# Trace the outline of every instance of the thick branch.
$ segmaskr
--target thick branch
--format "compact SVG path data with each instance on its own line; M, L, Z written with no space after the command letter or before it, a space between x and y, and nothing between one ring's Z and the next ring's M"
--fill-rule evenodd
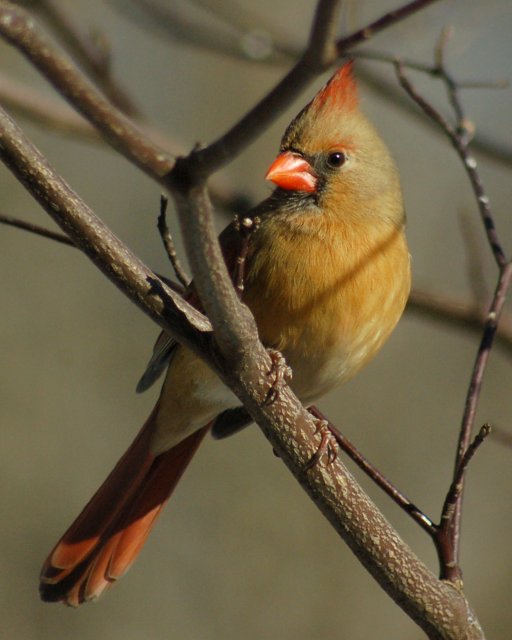
M270 361L262 346L253 340L250 354L242 354L233 369L221 365L219 372L232 387L264 430L268 438L298 479L363 563L387 591L432 638L482 638L466 602L460 593L435 578L398 537L391 527L363 493L339 461L325 469L318 465L304 476L302 471L318 446L310 417L290 391L285 388L272 406L261 402L266 392L261 383L269 369ZM202 315L190 308L136 258L103 224L55 172L6 114L0 110L0 157L63 230L126 295L165 329L175 334L189 346L205 357L205 340L203 332L209 328Z
M96 127L101 134L111 145L152 177L160 177L166 174L174 164L174 158L147 139L144 134L103 96L74 65L71 60L62 54L57 52L50 42L35 25L32 17L20 8L5 1L0 1L0 34L9 42L18 48L30 61L74 107Z
M269 385L264 383L270 368L268 355L257 339L252 319L239 303L222 262L211 219L211 209L205 188L200 178L224 162L223 150L205 170L204 164L194 173L194 157L183 172L184 161L177 164L168 182L175 196L183 228L198 234L187 242L197 286L215 329L215 337L220 348L211 364L237 394L260 425L272 444L315 502L365 566L400 606L433 638L482 638L482 633L463 596L451 586L437 580L400 539L364 494L338 460L325 468L319 465L303 473L318 445L318 440L310 417L290 391L284 388L273 404L264 403ZM0 114L1 143L0 156L65 231L124 292L164 327L176 331L183 341L197 350L202 337L197 328L208 329L200 313L195 315L141 264L133 258L116 238L111 235L78 198L54 173L6 115ZM121 138L132 133L129 129L113 136L118 149L126 148ZM301 82L315 74L304 61L304 76L300 74ZM247 144L247 136L236 139L235 150ZM171 321L179 311L183 313L175 328ZM5 25L5 15L0 12L0 28ZM196 322L195 329L188 326L187 319ZM429 3L414 2L410 5L423 6ZM139 156L139 166L148 167ZM204 233L204 242L199 241L199 233ZM280 109L283 103L274 96Z
M74 244L84 251L100 270L137 305L163 328L176 334L194 350L205 347L203 332L208 332L211 326L206 318L165 285L157 276L137 259L129 250L95 215L57 174L42 155L24 136L22 132L7 114L0 108L0 158L61 228Z
M319 444L311 418L288 388L280 390L279 397L273 404L264 403L268 389L262 387L262 381L269 378L270 358L252 330L251 324L245 314L229 328L224 327L232 305L239 304L227 274L219 268L212 245L214 234L209 221L210 211L204 187L195 186L185 194L180 193L175 184L175 197L183 230L187 232L206 232L205 243L194 243L189 258L194 269L194 277L213 326L224 357L220 363L222 377L235 392L258 423L274 448L307 492L366 568L387 592L425 631L432 638L483 638L481 630L461 593L447 583L439 582L403 542L360 488L339 460L326 467L317 465L305 472Z

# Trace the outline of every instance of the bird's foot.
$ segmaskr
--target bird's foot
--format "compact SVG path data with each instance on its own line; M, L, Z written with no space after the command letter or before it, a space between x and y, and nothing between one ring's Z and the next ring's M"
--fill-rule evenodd
M336 460L338 453L338 445L334 434L331 432L328 421L323 419L313 418L315 425L315 434L322 436L318 448L306 465L305 470L307 471L319 463L325 455L328 466Z
M279 397L281 390L292 380L292 370L286 363L284 356L279 351L272 349L267 350L272 362L268 375L273 377L273 380L267 394L263 404L268 405L276 401Z

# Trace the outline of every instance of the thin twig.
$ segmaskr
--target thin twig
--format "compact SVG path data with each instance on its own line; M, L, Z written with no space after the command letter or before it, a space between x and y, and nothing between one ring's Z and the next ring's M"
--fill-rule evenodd
M157 223L158 229L166 250L169 259L173 268L176 277L185 290L190 285L190 278L185 272L177 255L174 243L166 221L166 214L168 203L168 198L162 194L160 201L160 212Z
M460 461L455 473L452 483L446 498L447 507L443 509L443 514L450 512L458 500L462 486L461 482L469 463L479 447L489 435L491 432L491 426L488 424L484 424L466 450Z
M443 32L437 48L435 59L435 73L444 82L455 116L455 126L451 125L427 100L420 95L405 74L404 67L400 60L396 61L395 66L400 84L408 94L442 130L450 140L462 161L474 192L489 244L500 272L493 298L483 326L483 332L470 379L459 435L452 487L449 492L442 511L437 547L441 566L441 576L457 584L461 581L461 572L459 563L462 504L464 489L464 474L469 460L468 451L484 374L497 329L498 323L512 277L512 265L506 257L497 232L493 214L478 171L476 161L469 151L471 135L458 91L458 85L444 67L444 50L448 37L447 32Z
M464 485L464 477L469 463L480 446L492 431L490 425L486 424L481 427L475 438L468 446L456 467L453 479L448 491L442 508L440 524L436 528L436 532L433 537L440 562L441 570L440 578L462 585L462 575L459 567L458 548L458 537L454 545L454 526L457 522L456 514L460 511L460 507Z
M358 69L358 77L386 100L392 101L393 105L405 111L412 116L423 126L429 127L431 131L441 135L444 135L437 125L429 119L424 118L422 114L400 88L384 79L381 73L377 73L366 66ZM512 162L512 147L504 141L491 139L481 132L476 132L475 138L471 141L474 151L506 166L510 166ZM493 88L503 86L503 81L477 83L473 80L460 82L460 88L470 88L480 84L484 86L489 85ZM375 60L382 58L383 63L394 62L395 57L378 54L369 57ZM415 63L406 59L403 66L410 68L420 67ZM360 52L351 52L351 56L358 57ZM430 69L429 65L419 65L426 67ZM361 52L365 56L366 52Z
M76 247L75 243L67 236L61 233L53 231L37 225L9 216L0 213L0 223L20 229L55 241L69 246Z
M508 263L501 271L491 305L484 326L482 336L473 368L466 398L460 431L454 473L454 478L458 475L470 441L480 395L484 375L497 329L498 323L506 298L506 294L512 279L512 263ZM443 522L447 522L454 549L454 559L458 565L460 543L461 513L464 478L460 478L461 490L449 520L443 512Z
M438 0L415 0L387 13L371 23L347 36L338 40L336 44L337 51L339 56L344 55L348 49L370 39L378 33L392 25L418 12L437 1Z
M465 119L453 79L444 72L439 74L447 85L452 103L463 120L457 120L456 128L452 126L433 106L420 95L406 76L404 68L400 60L396 60L395 66L400 84L408 94L422 109L446 134L462 160L467 174L470 180L487 236L496 262L499 267L503 267L508 262L498 236L494 219L491 211L489 198L486 193L477 168L477 163L475 159L469 152L468 148L469 140L466 133Z

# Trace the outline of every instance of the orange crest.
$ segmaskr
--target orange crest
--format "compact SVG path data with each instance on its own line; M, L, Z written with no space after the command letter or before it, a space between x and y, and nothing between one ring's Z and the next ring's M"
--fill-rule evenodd
M313 100L311 106L315 109L319 109L325 106L339 110L348 111L355 110L358 106L358 91L357 84L352 72L353 61L349 61L337 70L336 72L321 90L317 94Z

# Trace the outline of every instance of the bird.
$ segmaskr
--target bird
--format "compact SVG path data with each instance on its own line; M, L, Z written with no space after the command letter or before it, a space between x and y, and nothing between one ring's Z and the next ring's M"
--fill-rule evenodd
M292 371L291 388L306 407L354 375L379 351L402 315L410 289L410 257L405 234L405 213L398 171L384 141L362 111L352 61L343 64L292 121L284 133L277 156L265 175L275 186L272 193L243 217L258 222L248 236L242 298L253 314L263 346L282 355ZM157 340L150 363L137 388L142 392L167 370L157 404L125 454L48 556L40 575L40 596L46 602L60 602L73 607L95 599L126 573L139 553L161 511L207 432L218 425L217 436L225 436L251 420L234 394L199 357L163 332ZM240 233L234 221L218 236L226 264L233 275L240 249ZM192 285L186 296L196 305L200 305Z

